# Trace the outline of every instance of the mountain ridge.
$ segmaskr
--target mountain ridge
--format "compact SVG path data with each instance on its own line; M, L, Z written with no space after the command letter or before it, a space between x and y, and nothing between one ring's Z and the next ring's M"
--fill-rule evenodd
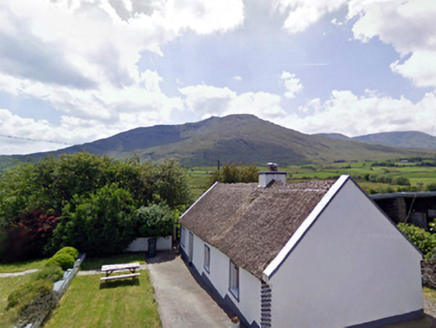
M188 166L214 166L217 160L224 162L239 162L255 164L263 164L270 161L275 161L282 165L332 162L336 160L350 160L383 159L399 157L434 155L432 151L396 148L360 142L353 140L337 140L324 136L308 135L283 127L248 114L240 114L221 117L213 117L197 122L174 125L156 125L152 127L142 127L123 132L107 138L50 152L11 156L22 161L31 158L36 160L50 154L57 156L62 154L86 151L95 154L111 156L117 158L125 158L136 154L142 160L149 160L156 161L166 159L175 159Z
M436 137L430 135L423 132L417 131L394 131L392 132L383 132L359 136L353 137L349 137L345 135L336 133L321 133L316 135L330 138L334 139L347 140L352 140L371 144L375 144L393 147L409 148L426 149L436 149Z

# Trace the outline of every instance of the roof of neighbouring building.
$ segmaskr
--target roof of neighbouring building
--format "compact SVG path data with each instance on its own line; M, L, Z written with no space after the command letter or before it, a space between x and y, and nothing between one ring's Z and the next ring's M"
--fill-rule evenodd
M258 187L258 183L216 184L195 203L181 218L180 223L206 242L217 248L238 265L262 280L262 273L268 265L278 254L303 222L335 182L329 180L297 183L274 182L266 188Z
M375 194L369 195L370 198L375 200L382 199L403 198L419 198L432 197L436 197L436 191L432 191L430 192L399 192L393 193Z

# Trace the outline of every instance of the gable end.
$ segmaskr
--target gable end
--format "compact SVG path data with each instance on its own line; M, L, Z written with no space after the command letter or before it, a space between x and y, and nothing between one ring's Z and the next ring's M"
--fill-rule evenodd
M286 259L299 242L322 213L349 179L352 179L347 175L342 175L332 186L330 189L312 211L309 215L303 222L276 257L267 267L264 271L262 275L263 281L268 282L281 265Z

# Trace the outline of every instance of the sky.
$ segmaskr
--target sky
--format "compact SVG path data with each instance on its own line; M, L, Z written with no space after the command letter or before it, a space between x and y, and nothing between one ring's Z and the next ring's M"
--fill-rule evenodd
M380 132L417 130L436 136L436 0L424 0L149 0L0 0L0 154L25 154L57 149L105 138L137 127L194 122L214 116L221 117L232 114L253 114L260 118L303 133L341 133L350 137Z

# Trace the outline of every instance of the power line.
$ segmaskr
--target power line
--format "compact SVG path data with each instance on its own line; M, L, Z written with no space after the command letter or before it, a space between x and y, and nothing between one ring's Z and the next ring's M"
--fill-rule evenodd
M68 146L73 145L73 144L57 141L49 140L37 139L29 138L19 137L8 135L0 134L0 137L3 137L13 139L24 140L32 142L45 142L50 143L67 145Z

